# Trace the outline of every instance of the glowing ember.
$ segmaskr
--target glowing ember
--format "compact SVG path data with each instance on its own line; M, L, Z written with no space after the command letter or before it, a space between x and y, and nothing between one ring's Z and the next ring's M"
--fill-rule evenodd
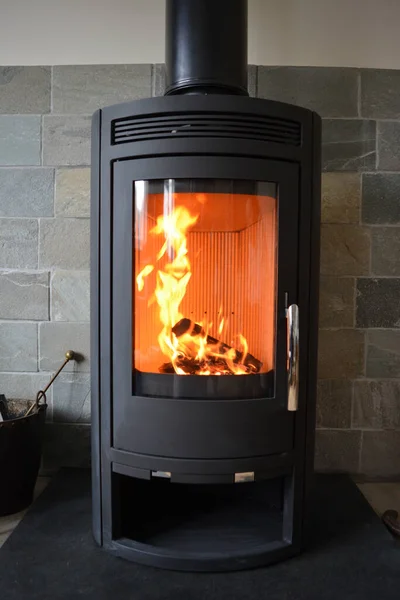
M165 241L155 259L155 263L166 255L170 260L163 268L157 271L156 284L154 295L160 309L159 316L163 328L158 336L158 342L161 350L170 362L162 367L163 372L174 372L181 375L239 375L259 372L261 364L248 353L248 345L244 335L237 334L235 348L209 336L213 323L193 323L180 313L180 306L192 275L190 262L188 257L187 240L188 230L198 221L198 215L192 215L184 206L178 206L165 216L158 216L156 226L149 232L156 235L163 235ZM136 277L138 291L144 290L145 278L154 270L154 265L148 263ZM218 314L218 334L222 335L227 321L223 316L221 307Z

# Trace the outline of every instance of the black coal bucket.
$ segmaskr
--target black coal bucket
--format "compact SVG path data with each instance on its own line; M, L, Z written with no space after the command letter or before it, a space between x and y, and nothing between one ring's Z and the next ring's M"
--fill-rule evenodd
M3 419L0 424L0 516L16 513L28 507L32 502L35 485L41 461L43 435L47 404L38 404L32 412L32 402L25 400L9 400L3 403Z

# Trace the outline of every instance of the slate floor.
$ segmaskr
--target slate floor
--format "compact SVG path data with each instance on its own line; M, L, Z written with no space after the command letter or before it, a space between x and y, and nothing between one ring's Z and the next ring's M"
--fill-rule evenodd
M0 547L4 544L7 539L8 538L25 515L28 509L27 509L18 513L4 517L0 517ZM39 477L36 484L35 493L35 499L39 496L49 483L50 478L46 477Z

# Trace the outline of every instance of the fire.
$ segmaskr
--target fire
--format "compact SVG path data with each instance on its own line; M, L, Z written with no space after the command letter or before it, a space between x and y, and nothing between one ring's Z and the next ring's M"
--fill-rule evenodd
M164 270L157 271L157 281L155 296L160 309L160 318L163 328L158 337L159 346L164 354L169 357L175 368L177 356L179 356L177 339L171 329L183 316L178 310L185 294L187 285L191 276L190 264L187 254L187 231L197 220L198 216L193 216L183 207L176 207L169 216L158 216L156 225L150 232L156 234L164 234L165 241L157 256L158 261L168 252L168 256L174 256L173 260L165 265ZM176 366L175 370L178 374L181 370Z
M236 347L230 346L212 337L209 333L214 323L194 323L184 317L179 309L192 275L191 264L188 256L187 239L189 230L197 222L199 215L193 215L184 206L178 206L165 216L160 215L150 233L156 235L163 236L165 241L156 256L155 263L166 256L170 260L156 272L156 284L154 295L149 304L155 299L159 307L159 317L163 327L158 336L158 341L161 351L171 362L163 366L163 372L174 372L181 375L195 374L200 375L238 375L258 372L260 367L254 363L258 362L248 352L248 345L246 339L240 333L237 337ZM151 264L147 264L136 277L138 291L143 290L146 277L156 268ZM228 321L223 317L221 305L218 315L219 323L217 329L220 336L224 330Z
M148 276L154 269L154 265L146 265L138 275L136 278L138 289L139 292L143 290L144 286L144 278Z

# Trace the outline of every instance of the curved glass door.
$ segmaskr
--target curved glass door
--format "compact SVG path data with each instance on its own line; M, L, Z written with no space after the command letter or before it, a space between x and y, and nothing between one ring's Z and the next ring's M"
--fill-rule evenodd
M275 183L226 180L170 180L134 181L133 266L133 384L138 395L204 398L253 398L274 396L275 381L277 258L277 187Z

